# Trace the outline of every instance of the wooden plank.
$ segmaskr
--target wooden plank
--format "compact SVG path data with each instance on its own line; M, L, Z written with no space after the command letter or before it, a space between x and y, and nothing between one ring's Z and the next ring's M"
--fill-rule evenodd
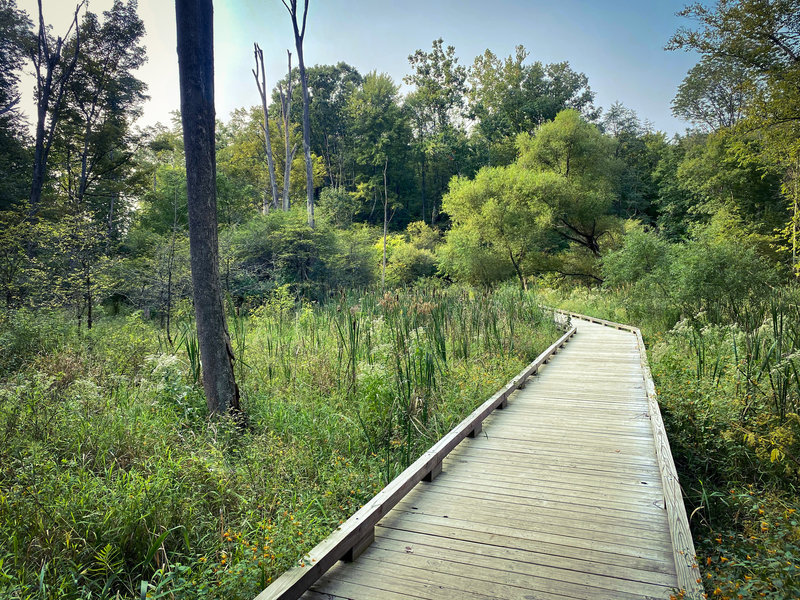
M384 574L384 563L390 561L392 573L407 579L423 582L441 582L445 585L461 591L462 597L472 597L472 594L487 595L493 598L519 598L533 591L535 599L540 594L559 594L575 598L588 598L600 600L642 600L643 594L604 589L596 585L584 584L561 580L555 573L549 573L550 577L531 574L506 572L499 573L494 569L470 564L468 569L464 569L464 565L441 559L431 558L405 552L393 552L380 549L371 549L369 556L364 555L364 560L355 566L355 570L365 571L372 576L380 576ZM668 589L654 586L648 590L653 591L652 598L668 598Z
M457 480L472 481L481 481L518 483L544 490L553 489L565 494L573 493L577 495L583 495L613 498L623 498L631 496L656 499L664 496L658 480L654 485L631 479L627 480L621 479L614 480L578 478L569 474L562 474L558 472L552 472L544 474L535 472L523 472L507 470L497 470L487 475L484 467L476 467L466 462L460 468L452 470L446 469L443 472Z
M482 421L553 354L577 332L574 326L541 354L507 385L482 404L449 433L433 446L352 516L340 527L311 550L306 567L296 566L282 575L257 596L256 600L280 599L285 600L296 600L315 581L366 536L379 520L457 446Z
M524 440L530 442L550 443L556 446L572 446L576 447L587 446L592 446L596 444L608 444L618 447L627 447L648 448L653 450L653 457L655 447L652 436L641 435L637 436L630 436L620 439L609 433L605 429L599 430L590 430L576 438L570 439L554 438L548 435L543 429L530 426L522 426L516 427L507 425L494 429L490 423L485 427L486 435L498 440Z
M397 577L392 574L370 571L365 576L361 567L364 563L353 564L349 569L334 569L314 587L339 594L345 594L348 599L369 600L400 599L417 598L427 600L461 600L463 592L434 582L425 582L406 577ZM474 595L475 600L495 600L488 596L480 595Z
M611 457L619 456L627 460L643 463L652 462L652 458L648 461L647 452L655 458L655 447L651 439L646 442L608 439L591 439L582 437L578 439L554 439L548 443L543 436L526 438L522 435L511 437L500 434L490 435L488 430L486 436L482 436L469 444L479 451L485 447L516 448L520 451L544 452L549 450L551 453L558 454L573 452L577 454L594 454L607 455Z
M516 563L523 569L527 570L536 565L575 572L579 578L583 573L667 586L675 585L675 574L655 572L650 570L635 568L625 565L616 565L590 560L572 555L567 556L544 553L537 548L519 548L515 545L509 546L474 541L463 536L469 532L462 530L462 536L437 535L428 531L422 532L379 527L376 545L388 548L405 550L409 545L413 552L420 546L452 551L463 555L461 562L470 563L472 555ZM514 566L502 568L517 570ZM569 578L571 573L564 576Z
M538 479L545 478L557 481L567 481L596 486L605 485L635 485L639 483L661 489L660 472L644 478L638 477L634 474L610 473L598 478L598 473L590 468L578 465L568 471L557 465L538 464L534 465L524 464L511 464L505 463L501 465L487 457L475 457L470 461L453 458L446 462L444 468L446 473L451 463L453 467L470 464L479 469L478 465L483 464L487 470L496 464L496 472L510 474Z
M519 599L521 590L516 588L495 589L491 594L481 593L474 588L466 590L462 579L452 576L432 574L424 570L412 568L401 568L392 573L387 573L378 566L365 562L354 566L350 571L334 570L320 582L320 586L325 585L325 589L341 590L344 585L366 581L372 585L388 594L393 594L389 598L401 597L407 600L411 598L425 600L486 600ZM568 600L575 597L561 594L543 593L536 594L536 600ZM353 594L348 599L369 600L382 600L383 596L365 596Z
M480 485L492 490L512 491L519 494L538 496L548 495L553 497L566 498L573 498L577 501L582 499L596 506L608 505L614 507L625 508L629 506L637 506L644 502L654 504L662 500L664 494L659 490L651 490L639 488L631 488L624 490L613 488L593 488L586 486L547 485L546 481L531 481L520 478L509 478L491 474L480 479ZM459 470L448 476L447 483L452 486L475 486L476 478L469 473Z
M541 560L554 560L564 559L582 561L605 573L610 573L616 568L630 569L636 571L658 573L668 580L675 581L675 571L672 561L660 560L596 548L580 547L566 543L556 543L532 536L516 535L508 535L498 532L500 529L485 525L474 527L472 523L453 518L449 519L421 514L411 514L394 524L379 524L378 530L382 536L391 530L407 533L414 533L475 543L484 552L502 552L515 549L538 554ZM661 556L669 557L669 553L665 552Z
M563 460L585 460L596 466L604 465L610 468L637 469L658 469L656 462L651 461L637 453L631 453L610 449L603 451L599 449L594 450L585 446L563 446L559 448L553 448L547 445L530 443L523 440L503 440L489 436L477 438L469 443L479 452L493 451L502 452L514 458L536 460L550 459L554 461Z
M405 532L401 530L383 530L376 539L375 548L389 552L399 552L466 565L471 569L475 567L488 569L487 580L502 583L509 582L509 575L531 575L568 582L595 586L601 589L633 593L663 595L665 589L674 584L674 577L661 575L652 572L620 568L613 569L613 573L597 572L596 566L587 561L560 558L555 560L550 557L533 552L506 548L493 548L489 551L484 547L473 542Z
M565 504L565 508L570 508L574 505L587 506L593 510L599 507L647 515L656 514L665 509L663 497L653 494L635 494L631 491L619 492L611 499L604 499L598 494L587 493L585 489L577 492L551 487L539 488L523 482L512 484L505 482L499 482L490 478L474 480L466 476L458 478L447 476L438 482L437 490L446 491L453 489L452 493L470 497L475 494L486 493L486 499L498 499L512 504L516 503L524 505L526 501L551 499Z
M636 476L646 477L654 473L660 473L657 465L632 466L619 463L615 464L594 458L590 455L583 455L559 456L555 454L550 454L546 458L551 465L564 468L572 468L582 464L599 472L618 473L624 473ZM481 452L487 457L492 457L498 461L502 461L506 464L524 465L536 459L536 453L510 452L490 447L484 447Z
M600 553L623 558L628 561L638 559L649 561L655 564L661 564L665 572L674 572L674 565L671 559L671 546L664 546L653 548L631 544L621 537L575 535L573 531L540 527L539 524L525 522L520 524L504 521L492 515L480 515L476 517L466 514L432 514L422 511L404 511L402 507L393 512L381 526L408 530L413 522L419 522L428 527L438 526L457 527L492 536L500 536L518 540L516 544L549 544L555 547L568 548L572 556L588 556L592 553Z
M342 596L334 595L328 592L322 593L312 590L308 590L301 596L301 600L348 600L347 596ZM386 599L389 600L398 600L398 595L393 599ZM403 598L407 600L405 596L399 596L399 598Z
M488 500L476 500L466 504L455 503L444 505L447 497L429 495L411 500L405 498L398 506L398 511L413 513L421 513L448 518L453 517L490 525L503 525L513 519L514 526L522 530L601 542L615 537L617 545L634 546L639 549L670 550L670 539L666 527L648 521L618 518L598 514L596 518L556 507L537 507L537 511L524 510ZM629 540L625 544L617 543L623 540Z

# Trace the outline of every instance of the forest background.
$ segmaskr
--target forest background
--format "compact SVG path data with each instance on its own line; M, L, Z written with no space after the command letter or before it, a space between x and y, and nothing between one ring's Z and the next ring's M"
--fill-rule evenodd
M216 127L219 262L250 431L205 415L192 319L185 162L179 120L142 131L133 126L148 92L135 72L146 58L136 1L118 1L103 15L79 9L71 30L58 34L8 0L0 0L0 248L2 463L0 589L15 598L203 591L213 597L245 597L274 577L468 408L502 382L480 371L501 361L508 376L554 334L536 305L541 301L640 325L646 331L710 595L784 598L798 590L797 482L800 453L797 274L798 174L800 167L800 6L796 0L729 0L686 8L687 25L668 42L672 50L692 49L701 57L677 90L672 111L694 127L670 139L618 102L605 111L596 108L588 77L565 62L538 62L521 46L509 57L486 51L467 66L442 39L410 54L406 94L386 73L362 73L346 63L308 66L311 187L303 147L303 83L298 68L288 68L259 106L241 108ZM20 112L20 72L36 71L37 112L28 123ZM255 470L267 455L284 467ZM335 463L343 468L322 473L310 465ZM326 441L308 449L307 435Z

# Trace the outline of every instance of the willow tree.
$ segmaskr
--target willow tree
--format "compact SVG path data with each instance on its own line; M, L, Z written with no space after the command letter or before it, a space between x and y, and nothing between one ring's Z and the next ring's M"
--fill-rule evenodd
M177 43L182 117L186 166L191 267L194 296L194 305L203 374L203 382L208 408L213 414L240 410L238 387L235 382L233 365L234 357L227 327L219 277L216 186L215 125L213 48L213 11L212 0L176 0Z

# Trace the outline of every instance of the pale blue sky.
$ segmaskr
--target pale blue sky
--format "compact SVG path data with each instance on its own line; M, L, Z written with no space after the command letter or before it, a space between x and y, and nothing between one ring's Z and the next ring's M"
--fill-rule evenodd
M596 104L606 108L618 100L667 133L682 132L687 125L671 116L670 103L687 70L697 61L696 56L679 52L667 52L662 49L678 26L690 24L674 14L686 4L683 0L617 1L561 0L556 2L536 0L407 0L395 2L359 0L311 0L306 38L306 64L348 62L364 73L374 69L391 75L399 84L409 69L407 58L416 48L430 49L432 40L442 36L446 44L455 46L461 64L468 65L487 48L500 56L510 55L517 44L525 45L531 59L546 62L569 61L574 70L585 72L596 95ZM253 41L258 41L264 50L270 87L285 73L287 47L295 54L289 16L279 0L215 0L215 48L217 113L224 120L233 109L259 103L251 73ZM139 0L140 13L147 29L148 63L139 74L148 83L150 97L141 125L168 121L170 111L178 107L177 59L175 53L174 1L168 0ZM43 0L45 19L59 27L74 4L68 0ZM91 10L98 12L107 9L112 0L91 0ZM18 4L35 16L36 0L18 0Z

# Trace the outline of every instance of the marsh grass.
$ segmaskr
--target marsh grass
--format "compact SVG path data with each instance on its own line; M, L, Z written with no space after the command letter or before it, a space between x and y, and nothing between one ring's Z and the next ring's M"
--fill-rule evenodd
M191 323L184 317L174 351L154 327L136 315L102 321L88 333L68 328L57 314L3 313L0 394L0 598L250 598L331 531L423 451L531 360L558 335L547 315L540 313L535 298L508 287L489 294L466 289L413 289L384 295L343 293L322 305L297 302L281 287L265 305L230 314L237 373L250 423L247 429L225 418L208 420L199 382L199 364Z

